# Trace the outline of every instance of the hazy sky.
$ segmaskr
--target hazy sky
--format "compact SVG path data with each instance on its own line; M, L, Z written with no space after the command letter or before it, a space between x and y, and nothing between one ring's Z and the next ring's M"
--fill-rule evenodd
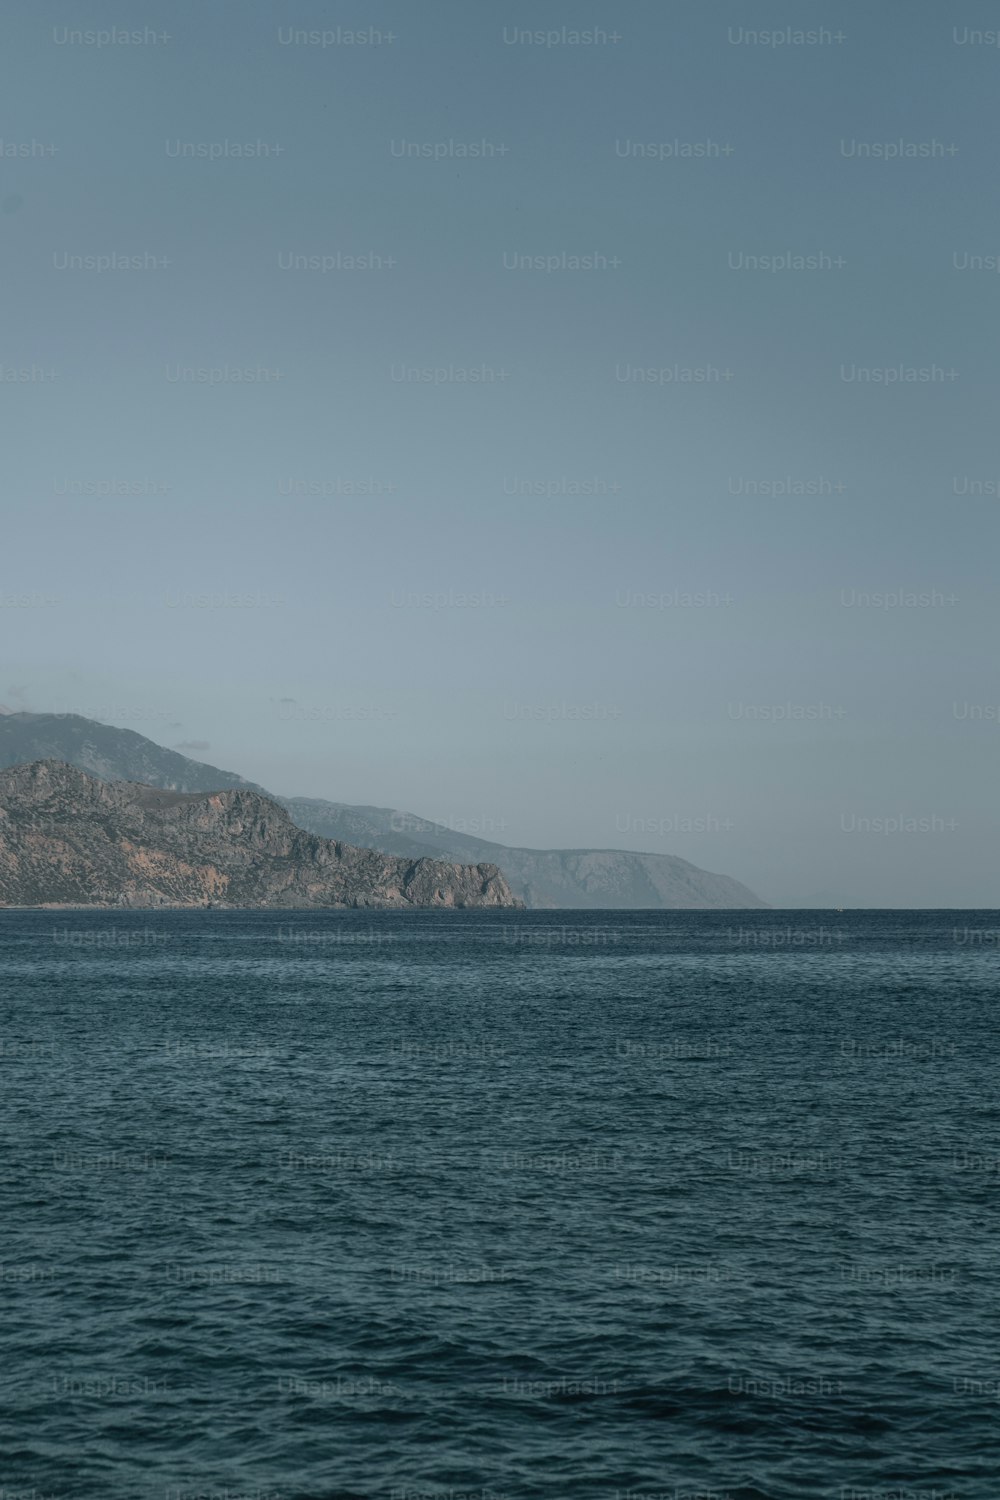
M5 303L1 346L5 489L0 698L12 707L78 711L132 728L284 792L401 807L511 844L630 847L675 854L742 879L772 904L998 905L997 748L998 403L1000 15L989 0L838 3L452 3L93 3L10 0L4 8L0 225Z

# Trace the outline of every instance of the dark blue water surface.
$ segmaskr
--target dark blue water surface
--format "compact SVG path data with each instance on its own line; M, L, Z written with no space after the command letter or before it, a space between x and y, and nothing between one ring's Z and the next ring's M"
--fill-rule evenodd
M993 1500L1000 1492L1000 1050L997 1015L998 913L93 913L0 913L0 1066L3 1076L0 1493L102 1500L405 1500L510 1497L800 1500L810 1496Z

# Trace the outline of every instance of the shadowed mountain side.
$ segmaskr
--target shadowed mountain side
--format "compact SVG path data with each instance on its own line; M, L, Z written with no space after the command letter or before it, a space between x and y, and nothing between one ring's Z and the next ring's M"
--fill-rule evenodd
M169 790L189 792L246 789L265 797L273 797L267 790L231 772L193 760L180 753L161 746L133 730L114 727L76 714L9 712L0 717L0 769L39 760L61 760L103 780L139 782Z
M295 827L285 809L255 792L241 789L196 793L174 792L126 782L106 782L67 764L49 759L0 771L0 904L10 906L302 908L515 907L519 905L495 865L468 867L439 861L402 859L318 837Z

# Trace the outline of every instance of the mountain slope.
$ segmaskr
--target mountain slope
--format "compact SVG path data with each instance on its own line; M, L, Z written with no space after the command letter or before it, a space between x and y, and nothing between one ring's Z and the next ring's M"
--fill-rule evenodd
M157 744L132 730L113 727L75 714L7 713L0 717L0 769L37 760L58 759L105 780L139 782L169 790L188 792L246 789L267 797L272 795L263 788L233 773L198 762Z
M604 849L538 850L507 846L460 833L397 810L331 803L318 799L294 798L283 799L297 825L324 836L359 838L366 845L389 852L475 862L485 859L500 865L513 890L530 908L625 909L718 909L763 908L767 905L745 886L728 876L711 873L675 856Z
M248 789L185 793L125 782L107 782L62 762L46 760L0 771L0 906L198 907L279 908L517 907L518 903L494 865L461 866L438 861L401 859L314 836L295 827L284 808Z
M189 792L234 789L252 790L286 807L296 825L314 834L411 860L429 858L465 864L498 864L515 895L532 908L721 909L762 908L767 905L745 886L727 876L711 873L674 856L616 850L539 850L510 847L453 831L415 815L391 809L337 803L315 798L280 797L235 774L196 761L158 745L139 734L74 715L0 714L0 768L48 758L61 759L105 780L139 781L163 789Z

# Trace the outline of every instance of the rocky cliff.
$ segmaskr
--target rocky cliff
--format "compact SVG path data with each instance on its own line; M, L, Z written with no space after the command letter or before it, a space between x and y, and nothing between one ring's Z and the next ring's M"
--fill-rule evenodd
M0 771L0 905L14 906L370 908L446 907L519 907L496 865L467 866L428 859L400 858L315 836L296 827L285 810L253 790L236 789L207 793L166 791L134 783L106 782L59 761L43 760Z

